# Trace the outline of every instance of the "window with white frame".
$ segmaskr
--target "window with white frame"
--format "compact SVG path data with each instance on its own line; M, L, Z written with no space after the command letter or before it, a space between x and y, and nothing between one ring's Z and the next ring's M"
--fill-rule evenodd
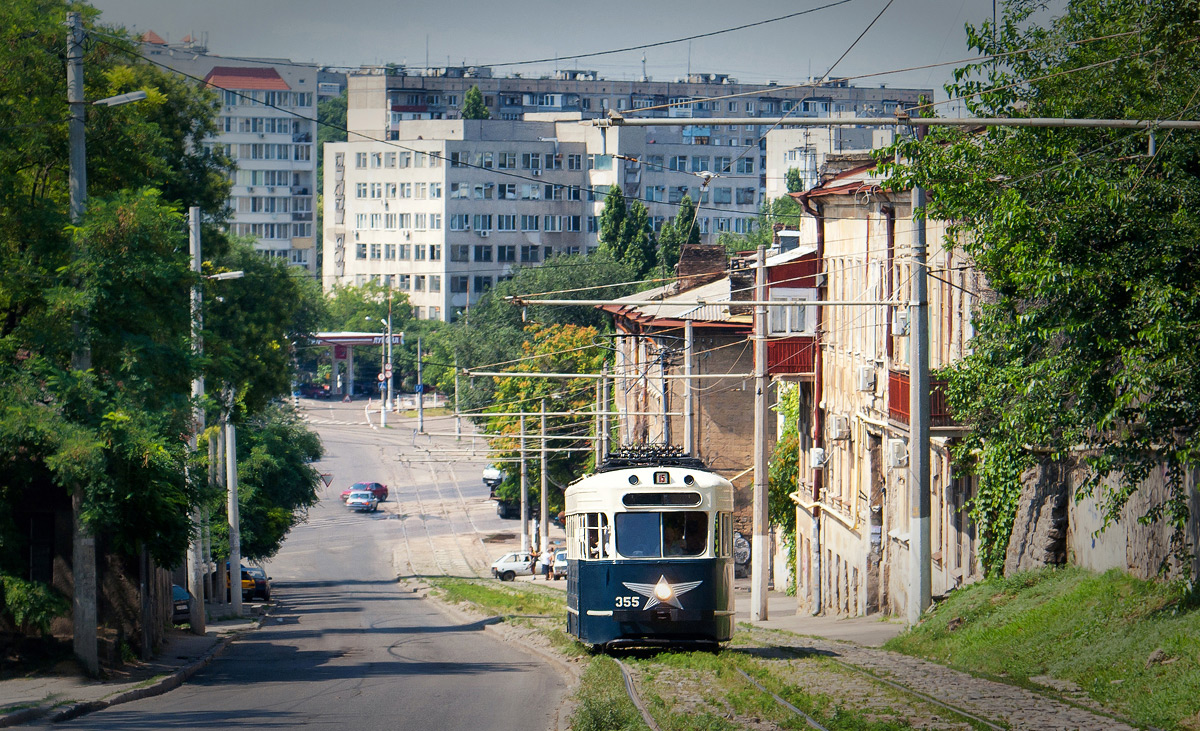
M769 306L769 330L771 335L788 335L813 334L815 323L815 307L810 305L773 305ZM769 299L773 302L814 302L818 296L815 288L786 288L774 287L769 290Z

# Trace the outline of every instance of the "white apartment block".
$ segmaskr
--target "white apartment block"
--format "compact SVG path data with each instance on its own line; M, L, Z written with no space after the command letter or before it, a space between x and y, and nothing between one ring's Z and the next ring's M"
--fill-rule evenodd
M766 133L766 152L765 156L766 176L765 196L770 201L787 195L786 175L789 169L797 169L801 180L801 193L820 184L820 170L829 155L848 152L866 151L891 145L895 134L894 130L869 127L783 127ZM850 115L838 114L833 116L842 117Z
M226 59L208 54L205 44L186 36L180 44L169 44L152 32L143 36L142 52L154 61L198 79L213 88L222 102L216 137L205 143L223 149L236 164L231 194L229 228L232 233L253 239L256 250L267 256L279 257L316 275L318 265L315 234L316 127L315 122L319 68L279 59Z
M700 202L696 223L703 240L712 241L722 232L749 232L756 223L761 196L761 158L757 126L720 132L731 141L722 147L696 145L693 130L626 128L608 130L605 136L573 114L521 121L489 120L404 121L395 140L327 143L324 153L324 286L357 285L372 279L407 294L419 318L453 320L516 266L538 265L554 254L587 254L596 248L598 223L609 187L619 184L626 198L644 201L655 229L675 215L685 194ZM718 177L703 191L701 173L727 168L733 172Z

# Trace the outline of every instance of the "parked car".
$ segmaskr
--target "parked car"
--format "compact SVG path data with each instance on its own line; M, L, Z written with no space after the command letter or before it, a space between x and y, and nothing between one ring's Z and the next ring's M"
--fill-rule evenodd
M516 501L497 500L496 513L502 519L520 519L520 503ZM538 520L540 513L539 507L535 504L529 505L529 516L531 520Z
M350 493L346 500L346 507L361 512L375 512L379 502L375 495L371 492L363 490L358 490Z
M260 567L252 566L245 569L252 579L254 583L254 588L251 598L259 598L265 601L269 601L270 597L270 583L271 577L267 576L265 570Z
M531 553L525 552L511 552L496 560L491 566L493 576L503 581L513 581L517 575L533 575L535 571L535 561Z
M389 493L387 485L375 482L359 482L352 485L341 493L341 500L346 501L351 493L357 491L367 491L372 493L378 502L386 501Z
M300 395L306 398L324 398L328 396L329 390L327 385L321 384L315 384L310 383L300 385L298 389Z
M494 465L490 465L483 469L482 476L483 483L490 488L498 486L505 478L505 473Z
M242 565L241 570L241 584L242 598L243 602L248 601L253 597L255 585L253 577L249 573L248 567ZM227 561L226 566L226 571L227 601L231 601L231 581L229 573L229 564Z
M190 622L191 618L191 597L189 593L185 588L178 585L172 585L173 605L173 622L177 624Z
M568 569L567 558L567 553L566 549L559 549L554 552L553 559L553 563L551 569L551 578L555 580L566 578Z

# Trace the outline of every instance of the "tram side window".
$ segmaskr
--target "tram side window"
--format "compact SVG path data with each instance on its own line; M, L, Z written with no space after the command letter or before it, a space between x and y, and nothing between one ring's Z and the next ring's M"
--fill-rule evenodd
M583 540L582 555L591 559L608 558L609 525L607 515L603 513L586 513L577 517L581 520L581 536Z

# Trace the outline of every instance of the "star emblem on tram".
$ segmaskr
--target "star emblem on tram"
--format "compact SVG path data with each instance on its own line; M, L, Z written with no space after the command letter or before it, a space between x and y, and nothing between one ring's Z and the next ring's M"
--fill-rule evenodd
M648 599L643 608L644 610L648 610L660 604L666 604L679 609L683 608L678 598L699 586L704 581L683 582L672 584L666 580L664 575L654 584L628 582L622 582L626 588Z

